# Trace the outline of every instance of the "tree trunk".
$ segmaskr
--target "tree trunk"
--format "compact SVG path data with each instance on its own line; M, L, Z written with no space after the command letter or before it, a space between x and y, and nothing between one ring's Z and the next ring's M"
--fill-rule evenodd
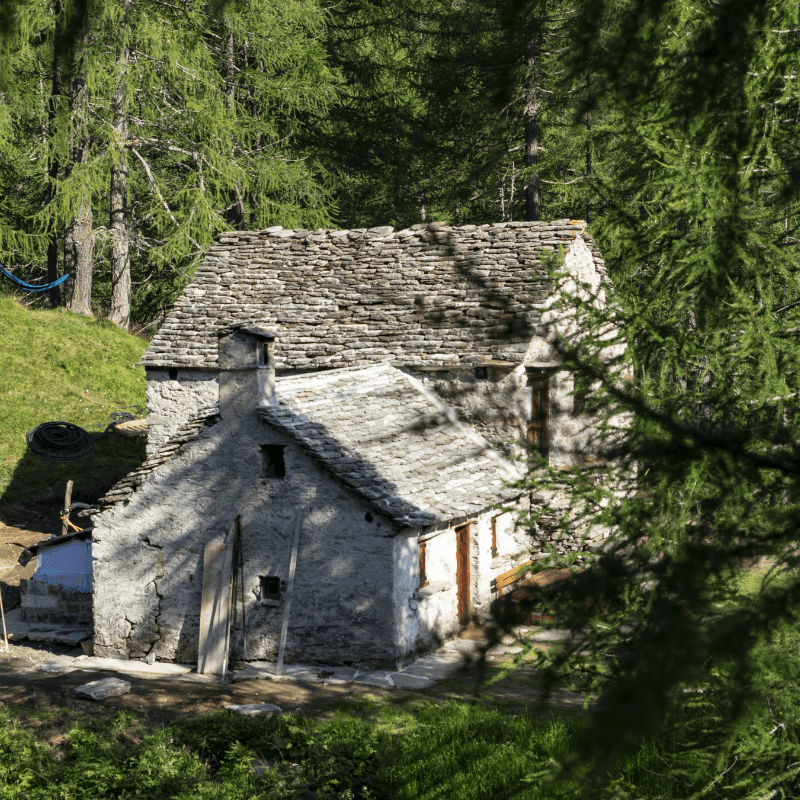
M590 134L592 124L591 109L591 105L592 99L590 83L590 76L587 75L587 100L586 123L586 129L587 133L585 158L586 162L586 170L587 188L589 193L587 197L587 202L586 221L588 225L592 222L592 204L591 191L592 161Z
M130 320L131 282L128 221L127 220L127 185L128 167L122 142L126 141L128 134L128 106L126 88L126 74L129 55L126 43L119 48L117 62L119 78L114 103L114 115L113 126L118 146L117 160L113 165L111 173L110 203L111 263L112 291L108 319L116 325L127 330Z
M92 316L91 301L93 262L93 238L92 234L93 218L90 190L85 186L80 186L76 203L76 215L66 227L64 243L65 269L72 277L68 291L68 308L75 312ZM70 161L68 173L72 173L75 165L87 160L89 146L87 81L85 60L89 37L88 5L83 11L83 19L76 38L75 67L71 84L71 106L74 128L70 143Z
M526 63L528 71L528 83L523 114L525 122L525 165L528 171L528 179L525 186L525 221L538 221L540 217L540 197L538 164L539 152L538 129L538 105L536 79L536 45L534 41L530 41L526 48Z
M52 138L54 124L58 109L59 99L62 93L62 85L61 66L62 52L61 43L63 24L63 10L59 1L54 6L55 22L55 28L53 45L51 94L49 100L47 137ZM58 178L60 165L56 151L51 142L48 149L50 153L47 176L47 203L54 203L58 188ZM58 278L58 264L59 260L58 233L54 224L54 228L50 235L50 240L47 250L47 266L48 282L53 284ZM55 308L61 305L62 300L61 285L48 290L49 307Z

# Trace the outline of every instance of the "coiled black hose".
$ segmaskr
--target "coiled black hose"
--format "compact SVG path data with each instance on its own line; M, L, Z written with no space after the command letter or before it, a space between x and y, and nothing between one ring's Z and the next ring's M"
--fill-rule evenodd
M135 419L134 415L122 409L110 414L112 421L100 435L94 437L86 430L74 424L63 421L44 422L27 433L26 440L29 447L42 457L64 463L76 461L92 456L97 441L107 436L113 427L123 421ZM145 413L142 406L125 407L139 413Z
M63 462L71 462L91 456L95 449L95 440L87 431L74 424L63 421L54 421L40 424L26 434L26 440L29 447L38 454L48 459Z

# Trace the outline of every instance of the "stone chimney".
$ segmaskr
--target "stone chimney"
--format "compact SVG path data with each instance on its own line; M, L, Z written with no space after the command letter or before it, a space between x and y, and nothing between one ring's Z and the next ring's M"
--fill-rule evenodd
M278 404L275 392L274 348L277 335L257 321L249 320L231 325L218 331L219 341L219 401L220 415L223 420L240 419L259 406L273 406Z

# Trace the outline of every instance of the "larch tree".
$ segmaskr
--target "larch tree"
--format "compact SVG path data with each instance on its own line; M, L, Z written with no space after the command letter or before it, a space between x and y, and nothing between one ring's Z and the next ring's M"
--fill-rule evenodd
M602 173L592 176L602 205L591 230L605 254L618 299L601 311L576 294L564 305L581 321L583 337L562 344L565 367L575 370L588 407L605 416L606 458L566 471L549 469L537 459L528 485L536 490L563 491L571 501L561 523L570 527L605 528L612 535L558 599L562 623L584 638L541 661L551 686L565 680L595 696L564 774L585 775L584 796L630 796L626 777L613 774L618 758L646 741L667 743L690 756L695 771L679 776L692 796L763 797L796 791L797 747L775 733L775 719L794 712L800 700L794 688L765 679L764 662L753 655L761 645L777 659L787 631L797 622L800 597L796 532L800 519L797 340L800 288L796 229L800 203L797 71L800 23L796 4L735 1L694 3L674 0L645 3L621 2L581 3L568 67L577 86L592 63L591 108L621 108ZM776 566L756 597L741 596L736 578L741 564L767 558ZM535 567L576 565L554 554ZM620 414L634 414L631 426L620 426ZM532 602L553 602L544 590Z

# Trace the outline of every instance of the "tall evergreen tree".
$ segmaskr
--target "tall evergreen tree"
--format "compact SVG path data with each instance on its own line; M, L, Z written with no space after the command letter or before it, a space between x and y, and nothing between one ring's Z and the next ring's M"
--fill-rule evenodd
M273 4L262 0L215 5L197 0L180 6L147 0L135 3L113 0L39 0L18 6L14 36L1 43L11 60L6 71L17 79L6 84L7 175L10 182L19 170L14 155L27 146L32 131L46 128L31 154L35 163L48 165L34 182L15 182L16 219L4 218L4 257L41 260L43 239L52 247L54 235L63 237L66 269L76 274L70 302L73 309L90 313L92 276L95 272L95 298L109 305L113 321L125 325L129 314L131 283L138 287L134 313L152 315L170 299L218 232L230 226L265 227L271 224L320 226L328 222L331 203L298 136L335 97L336 83L317 38L325 19L316 0L295 0L276 13ZM42 114L45 91L51 92L45 123ZM92 222L109 217L109 229Z
M565 364L579 371L579 390L589 391L588 407L606 411L609 433L623 411L635 413L635 421L602 461L566 472L541 470L532 474L531 486L565 491L572 499L563 524L605 527L614 534L591 568L579 574L559 605L571 629L586 632L587 640L550 658L549 679L568 677L599 696L590 709L591 724L577 740L576 756L593 766L599 797L617 756L665 728L686 703L684 689L702 687L718 710L718 750L696 754L700 769L695 786L748 787L746 797L762 796L791 782L793 772L758 776L758 754L741 747L741 721L765 700L751 655L753 647L798 617L796 533L800 510L797 480L798 386L796 331L800 309L795 229L800 196L795 142L799 117L795 67L800 46L798 8L790 3L755 4L741 0L702 4L666 0L654 3L587 3L582 6L570 67L576 82L593 60L592 102L623 109L602 177L595 176L604 205L593 231L605 253L621 304L602 312L576 297L569 307L583 319L585 336L576 347L564 343ZM737 566L765 556L774 560L785 582L767 584L755 602L736 594ZM714 765L726 751L743 760L727 778ZM615 330L628 341L627 355L608 360ZM627 368L634 370L635 382L620 380Z

